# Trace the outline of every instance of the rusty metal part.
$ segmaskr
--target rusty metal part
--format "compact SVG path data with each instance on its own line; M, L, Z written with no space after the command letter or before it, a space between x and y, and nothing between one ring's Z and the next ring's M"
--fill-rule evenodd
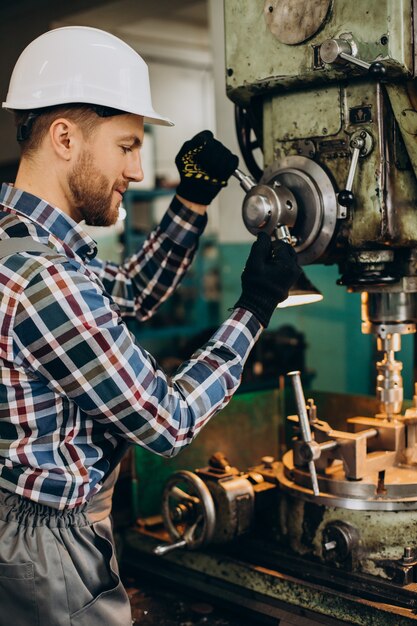
M292 224L288 224L291 228L291 233L296 239L295 249L298 255L298 260L301 265L311 263L323 254L332 237L335 230L338 212L336 197L333 185L322 167L312 160L302 156L291 156L274 162L265 171L260 183L270 186L277 183L282 185L294 195L297 206L296 221Z
M158 546L156 554L161 555L174 549L181 548L195 549L210 542L214 533L216 521L216 512L211 494L205 483L195 473L185 470L181 470L171 475L165 486L162 498L162 513L165 525L170 536L174 540L174 544L166 546Z
M359 534L357 530L353 525L340 521L336 521L328 523L323 530L322 539L322 547L324 560L331 562L341 563L345 561L357 547L359 539Z
M401 464L405 457L405 425L407 418L403 417L402 421L373 418L353 418L349 421L356 432L350 433L328 429L320 421L320 427L326 442L333 440L337 443L336 447L324 449L316 465L320 496L315 496L311 490L309 475L302 462L298 465L296 448L287 452L283 458L283 463L277 474L281 487L302 499L313 500L318 504L355 510L390 511L417 510L417 495L415 489L417 478L417 466ZM411 423L407 428L411 427L415 434L415 424ZM383 489L381 489L381 471L383 478ZM316 440L320 431L315 430Z
M270 235L273 235L277 227L283 226L292 227L295 223L297 216L297 203L293 194L288 188L276 181L271 185L260 184L254 187L247 193L242 206L242 214L244 223L249 232L255 235L262 231Z
M174 473L167 481L162 498L162 512L164 524L175 544L158 546L157 554L162 555L178 548L196 549L202 546L212 543L218 544L230 541L250 530L254 515L255 490L263 488L264 479L259 473L251 472L244 474L230 465L224 454L217 452L211 456L208 466L192 472L184 470Z
M170 554L162 560L153 556L153 547L159 539L130 529L126 534L125 564L136 571L144 571L146 575L153 574L170 583L193 589L210 597L230 603L248 613L253 610L252 623L265 622L272 618L286 624L339 626L348 620L351 625L376 624L380 626L408 626L417 623L415 595L414 589L409 590L374 580L369 576L349 575L345 571L297 557L268 544L251 541L231 547L221 553L210 551L195 553L183 551Z
M199 477L204 480L209 489L216 507L216 523L211 542L217 544L228 542L249 531L253 523L255 494L254 489L257 480L263 480L261 476L237 475L233 475L229 473L214 472L211 467L195 470Z

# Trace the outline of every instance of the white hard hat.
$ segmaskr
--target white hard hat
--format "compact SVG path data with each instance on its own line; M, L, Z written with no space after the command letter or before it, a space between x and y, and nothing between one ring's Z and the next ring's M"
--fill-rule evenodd
M23 50L13 70L6 100L3 104L3 108L20 110L33 110L45 107L71 103L81 103L97 105L143 116L146 123L170 126L174 123L157 113L153 108L151 98L148 68L141 56L123 41L109 33L95 28L76 26L70 26L49 31L35 39Z

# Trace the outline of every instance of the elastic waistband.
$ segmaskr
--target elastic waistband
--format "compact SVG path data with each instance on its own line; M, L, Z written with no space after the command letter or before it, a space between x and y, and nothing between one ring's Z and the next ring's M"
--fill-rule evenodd
M8 522L15 521L21 525L29 527L46 526L52 528L60 527L64 528L76 526L78 527L88 525L89 523L86 513L87 503L71 509L67 509L62 511L32 501L7 491L0 488L0 520Z

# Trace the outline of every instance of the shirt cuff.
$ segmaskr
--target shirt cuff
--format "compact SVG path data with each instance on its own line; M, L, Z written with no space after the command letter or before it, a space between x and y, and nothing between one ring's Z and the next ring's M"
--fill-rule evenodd
M245 361L255 342L256 342L263 330L263 327L255 316L249 311L238 306L225 321L212 337L212 341L219 341L233 347Z
M201 215L193 211L182 204L177 197L174 197L160 224L161 228L175 243L189 247L193 245L203 232L207 223L207 215Z

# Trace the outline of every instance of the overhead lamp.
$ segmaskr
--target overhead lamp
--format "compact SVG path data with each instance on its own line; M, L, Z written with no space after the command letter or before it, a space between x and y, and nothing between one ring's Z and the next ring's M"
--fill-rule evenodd
M303 270L292 288L290 288L288 298L280 303L279 303L277 308L284 308L288 307L314 303L322 300L323 296L319 289L313 285L304 272Z

